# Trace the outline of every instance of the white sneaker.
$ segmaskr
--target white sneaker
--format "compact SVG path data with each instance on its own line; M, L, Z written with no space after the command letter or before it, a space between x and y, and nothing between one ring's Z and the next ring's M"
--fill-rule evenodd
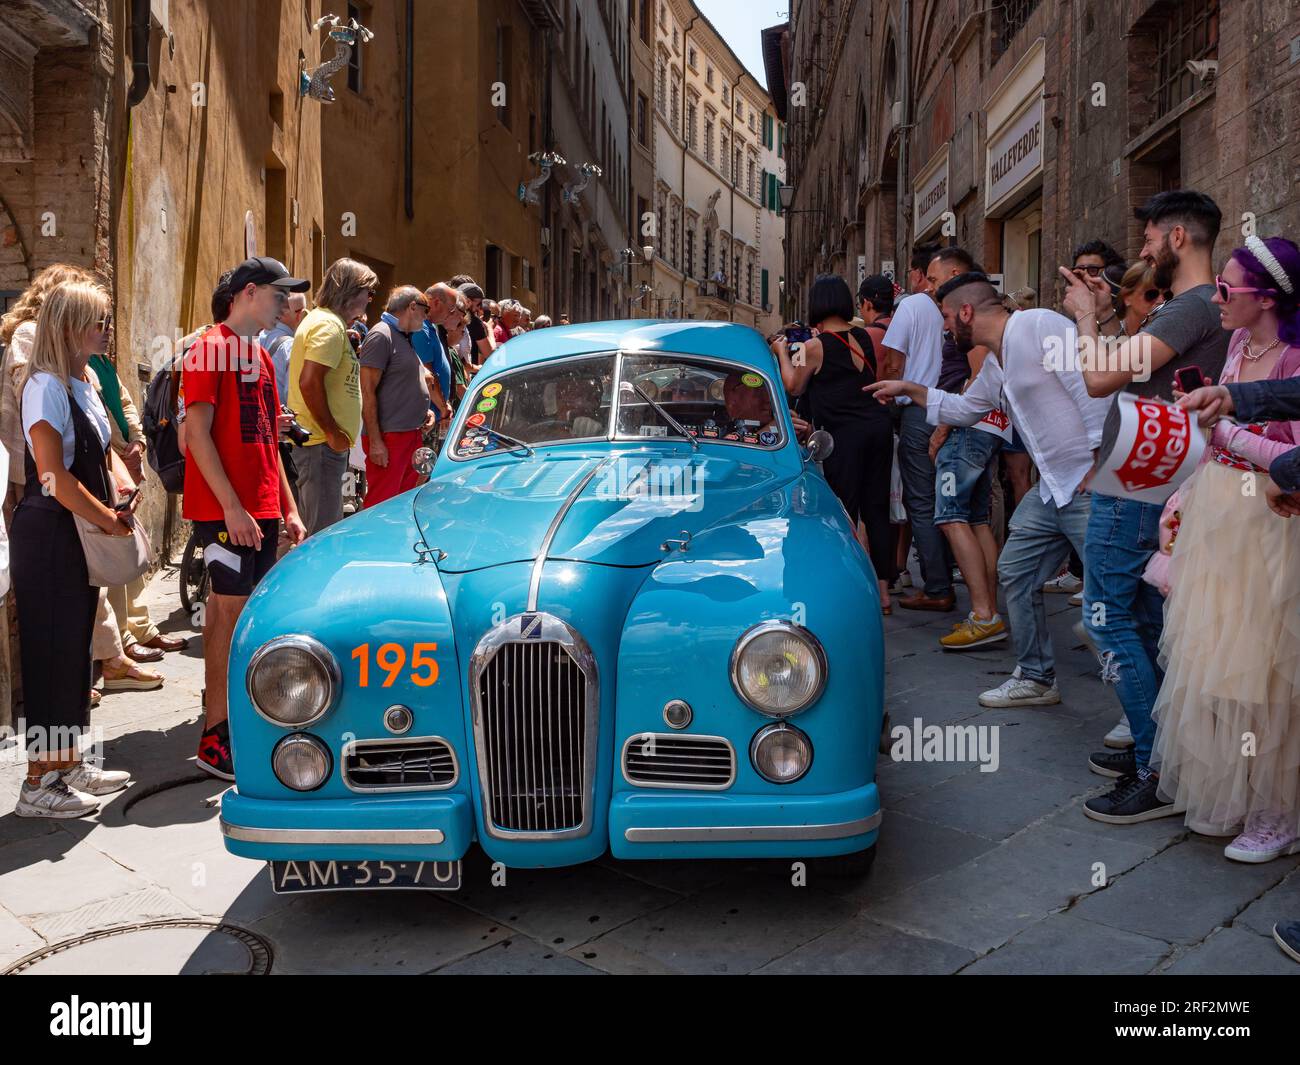
M124 789L131 780L130 773L123 771L106 771L97 763L84 760L75 766L62 772L62 779L71 789L93 796L101 796L111 794Z
M912 579L909 572L905 570L899 574L894 583L889 589L891 594L901 594L902 591L913 586Z
M1069 602L1071 606L1082 607L1083 605L1083 594L1081 590L1070 597Z
M978 702L980 706L996 708L1023 706L1041 706L1058 704L1061 700L1059 688L1055 683L1049 686L1014 675L998 687L980 694Z
M1119 722L1106 734L1103 740L1104 746L1114 749L1127 749L1133 747L1135 742L1132 736L1130 728L1126 718L1121 718Z
M1081 618L1072 625L1072 632L1078 641L1085 646L1100 660L1100 653Z
M93 814L99 809L100 803L96 797L72 789L63 779L59 771L50 769L42 776L38 786L32 787L27 781L23 782L14 812L18 817L69 819Z
M1042 591L1046 593L1071 594L1081 591L1083 582L1067 571L1044 583Z

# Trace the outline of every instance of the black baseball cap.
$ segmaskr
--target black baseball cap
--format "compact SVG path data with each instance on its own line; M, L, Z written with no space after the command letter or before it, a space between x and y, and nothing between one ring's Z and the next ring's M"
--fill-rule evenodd
M292 277L285 266L273 257L259 256L245 260L234 269L226 287L228 292L237 293L250 283L257 285L274 285L291 292L306 292L310 287L310 281Z

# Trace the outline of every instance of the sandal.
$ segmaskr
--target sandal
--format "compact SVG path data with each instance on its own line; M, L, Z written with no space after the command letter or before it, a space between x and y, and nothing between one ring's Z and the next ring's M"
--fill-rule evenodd
M103 669L103 680L102 687L105 692L120 691L149 691L162 687L164 680L163 675L130 662L125 670L113 671L106 663Z

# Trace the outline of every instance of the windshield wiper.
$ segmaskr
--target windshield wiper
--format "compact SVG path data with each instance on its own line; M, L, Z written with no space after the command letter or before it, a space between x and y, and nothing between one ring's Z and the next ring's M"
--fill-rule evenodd
M489 426L483 426L487 431L494 436L512 445L511 451L521 448L525 450L529 456L534 454L533 448L526 443Z
M655 400L635 381L629 381L628 384L681 436L688 440L694 450L698 450L700 445L697 439L691 434L664 408Z

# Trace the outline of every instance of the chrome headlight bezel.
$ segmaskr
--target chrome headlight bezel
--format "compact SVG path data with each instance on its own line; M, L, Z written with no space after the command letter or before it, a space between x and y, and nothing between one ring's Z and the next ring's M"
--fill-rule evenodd
M279 728L294 729L306 728L323 718L337 703L341 686L341 670L332 652L319 641L309 636L298 634L291 634L273 638L260 646L250 659L245 676L245 689L254 711L263 719ZM259 705L254 693L253 679L256 672L270 654L286 648L291 648L305 652L317 661L325 671L329 685L329 691L323 705L310 717L299 721L287 722L277 719L268 713Z
M320 790L331 778L334 768L334 758L329 746L317 736L304 732L294 732L281 738L273 747L271 753L271 766L273 774L278 783L290 790L301 794L305 794ZM290 746L297 746L306 744L323 755L324 769L320 779L314 786L307 788L297 787L287 782L279 773L277 759L281 751Z
M780 720L767 725L759 729L752 738L749 751L751 764L757 774L765 781L778 785L792 784L806 777L812 766L815 754L810 737L802 730L784 720ZM770 776L761 768L758 756L760 746L763 740L772 735L781 733L790 734L802 742L808 752L806 765L798 775L787 779L777 779Z
M745 631L736 642L730 658L729 671L732 688L745 704L760 714L779 721L804 711L816 703L824 692L828 678L828 661L823 646L814 634L806 628L789 621L771 620L754 625ZM773 632L780 632L795 637L805 644L812 654L818 670L818 683L809 697L797 706L777 711L765 707L750 697L741 684L739 670L742 658L749 645L758 637Z

